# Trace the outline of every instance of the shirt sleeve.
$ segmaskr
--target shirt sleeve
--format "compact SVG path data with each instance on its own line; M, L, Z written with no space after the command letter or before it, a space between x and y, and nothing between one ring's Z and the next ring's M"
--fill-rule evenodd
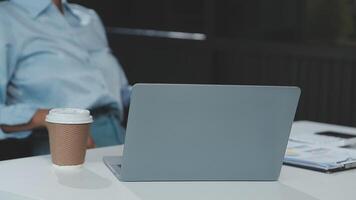
M119 61L115 58L119 68L119 75L120 83L119 88L121 96L122 103L124 107L128 107L130 103L130 99L132 87L129 83L126 75ZM107 45L109 47L108 42L106 35L105 27L99 15L93 10L91 10L92 14L97 21L99 31L100 29L101 31L101 35L103 39ZM110 52L111 54L111 49L108 47Z
M121 88L121 93L123 104L123 106L127 108L130 104L131 96L132 86L130 85L125 86L127 87Z
M127 108L128 107L130 103L130 99L132 88L132 87L129 83L125 73L120 63L119 65L119 69L120 85L122 87L119 87L121 95L122 102L123 106Z
M7 105L6 98L7 100L7 87L9 83L13 70L12 64L14 53L5 34L7 33L3 30L8 30L2 25L0 20L0 125L15 125L28 123L31 119L37 109L32 106L24 104ZM14 133L10 134L4 134L0 127L0 140L9 137L23 137L28 136L29 132Z

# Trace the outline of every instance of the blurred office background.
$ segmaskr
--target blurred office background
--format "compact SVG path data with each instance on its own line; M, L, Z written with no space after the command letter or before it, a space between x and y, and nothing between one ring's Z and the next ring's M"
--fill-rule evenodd
M303 90L296 120L310 120L356 126L356 0L192 0L107 0L103 1L91 0L76 0L72 1L94 9L100 14L107 29L111 47L123 66L132 84L138 82L243 84L274 85L297 85Z

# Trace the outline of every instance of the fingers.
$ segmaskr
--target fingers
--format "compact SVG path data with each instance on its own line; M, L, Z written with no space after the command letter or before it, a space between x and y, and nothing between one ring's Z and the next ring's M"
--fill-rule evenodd
M87 149L90 149L95 148L95 143L92 137L91 136L90 134L87 140Z

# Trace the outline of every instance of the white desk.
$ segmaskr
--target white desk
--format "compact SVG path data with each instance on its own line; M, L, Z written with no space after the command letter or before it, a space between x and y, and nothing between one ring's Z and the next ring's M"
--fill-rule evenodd
M327 200L342 199L349 200L356 199L356 170L341 172L333 174L327 174L291 167L283 166L279 182L163 182L141 183L127 183L119 182L102 162L102 156L119 155L122 150L121 146L113 147L96 149L88 151L86 163L82 170L70 172L59 171L52 168L49 156L34 157L0 162L0 191L8 192L35 199L60 200L82 199L85 200L109 200L113 199L117 200L122 199L134 200L141 199L155 200L202 199L206 200L215 199L222 200L226 199L233 200L242 199L254 200L283 199L294 200L318 199ZM22 198L13 198L19 200Z

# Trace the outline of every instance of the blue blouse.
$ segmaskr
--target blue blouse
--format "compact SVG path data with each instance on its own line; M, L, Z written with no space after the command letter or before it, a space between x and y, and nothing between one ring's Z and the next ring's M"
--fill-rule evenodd
M24 124L30 121L37 109L42 108L67 107L84 108L88 109L108 105L116 105L121 111L124 103L122 99L128 99L123 95L129 88L127 79L119 63L112 54L108 44L104 28L97 14L92 10L78 5L67 3L67 0L62 0L64 6L63 15L50 0L12 0L0 3L0 125L13 125ZM31 132L5 134L0 130L0 139L12 137L19 138L27 137Z

